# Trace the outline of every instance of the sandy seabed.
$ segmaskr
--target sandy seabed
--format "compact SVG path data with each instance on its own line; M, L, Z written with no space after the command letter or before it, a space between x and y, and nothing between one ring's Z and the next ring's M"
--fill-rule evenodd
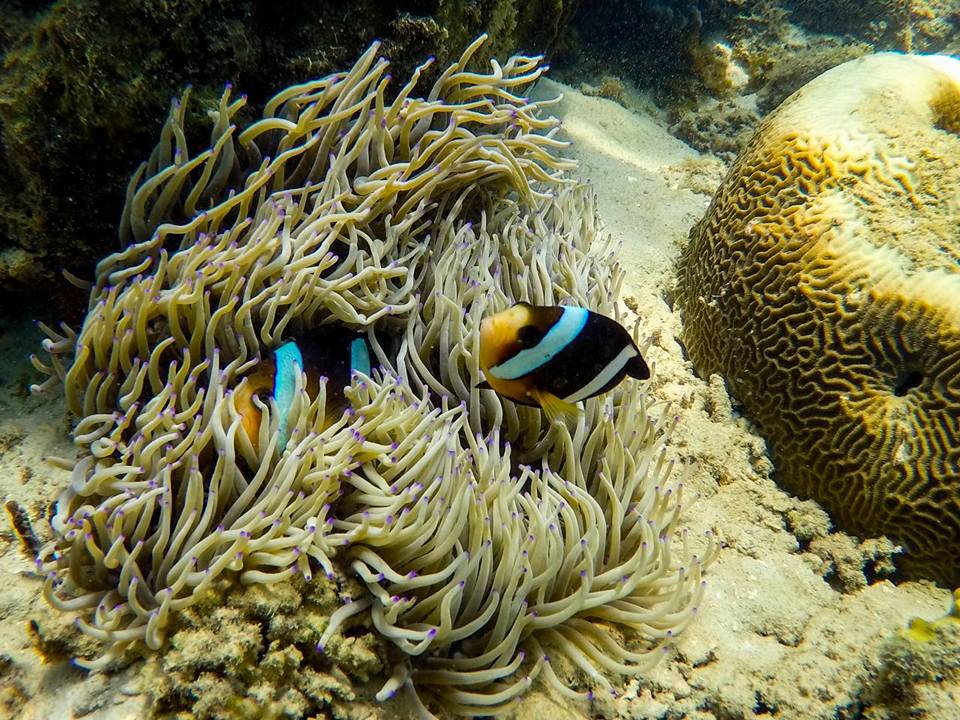
M798 500L775 486L765 443L748 421L739 416L720 378L698 379L679 344L680 320L671 308L674 263L692 225L703 215L725 169L722 163L672 137L657 117L635 112L549 81L542 81L537 93L566 95L552 111L562 118L580 168L577 175L593 184L607 231L621 242L626 278L622 297L631 320L639 314L641 334L653 339L646 357L657 370L649 391L655 401L669 402L679 421L669 447L675 458L696 463L690 484L700 499L688 505L683 524L692 534L714 529L723 541L722 551L707 573L707 593L697 620L677 642L677 652L642 678L614 681L621 694L597 699L590 707L568 705L535 686L514 713L517 718L731 719L764 717L808 719L894 717L863 712L877 687L883 645L913 617L937 618L949 608L950 592L926 582L894 584L882 578L892 548L884 539L863 541L832 530L827 516L814 502ZM21 707L14 717L48 719L83 717L91 720L148 717L147 699L138 682L138 663L115 676L88 676L68 663L44 664L32 641L31 621L51 626L69 623L46 605L29 556L5 519L0 530L0 717L10 702ZM38 525L69 476L48 466L41 460L46 455L72 456L67 416L59 396L29 397L22 390L33 378L25 355L39 345L40 335L26 318L6 321L0 340L0 495L21 505ZM960 688L941 684L938 719L959 718ZM397 717L398 708L387 707L383 716Z

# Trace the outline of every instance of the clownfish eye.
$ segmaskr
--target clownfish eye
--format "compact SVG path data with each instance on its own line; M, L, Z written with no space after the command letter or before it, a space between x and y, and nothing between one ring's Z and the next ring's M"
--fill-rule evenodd
M537 344L541 339L543 335L539 328L533 325L527 325L520 328L517 333L517 339L519 344L523 347L531 347Z

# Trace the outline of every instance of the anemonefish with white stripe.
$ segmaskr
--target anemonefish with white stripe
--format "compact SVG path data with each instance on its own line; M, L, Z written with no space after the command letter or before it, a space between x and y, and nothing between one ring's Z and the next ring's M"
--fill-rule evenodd
M259 453L261 411L253 400L256 395L265 406L273 398L278 414L278 432L277 451L282 453L289 440L288 415L294 401L297 373L302 370L306 376L306 390L311 399L316 398L321 377L327 377L326 390L325 427L332 425L341 415L347 404L343 389L350 385L353 371L370 374L369 345L364 337L335 326L324 326L305 338L285 342L247 376L247 381L236 391L235 404L241 416L242 427L255 451Z
M575 403L613 389L627 375L639 379L648 379L649 369L629 332L615 320L580 307L560 306L536 306L521 302L506 310L483 320L480 329L480 365L487 380L477 387L492 390L518 403L541 407L550 421L579 412Z

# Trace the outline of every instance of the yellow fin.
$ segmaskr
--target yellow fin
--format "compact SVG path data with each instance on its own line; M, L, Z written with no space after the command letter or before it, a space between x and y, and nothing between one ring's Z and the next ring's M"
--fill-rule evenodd
M565 401L558 397L548 392L534 390L532 394L541 407L551 423L566 417L575 417L580 413L580 408L575 404Z

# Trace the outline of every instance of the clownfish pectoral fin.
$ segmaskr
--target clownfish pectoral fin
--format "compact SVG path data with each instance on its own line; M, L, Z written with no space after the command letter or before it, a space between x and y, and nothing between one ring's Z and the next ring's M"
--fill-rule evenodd
M575 417L580 413L580 408L576 405L566 401L548 392L542 391L533 391L532 395L544 412L551 423L566 417Z
M475 389L486 390L493 390L494 388L490 385L488 381L484 380L474 386Z

